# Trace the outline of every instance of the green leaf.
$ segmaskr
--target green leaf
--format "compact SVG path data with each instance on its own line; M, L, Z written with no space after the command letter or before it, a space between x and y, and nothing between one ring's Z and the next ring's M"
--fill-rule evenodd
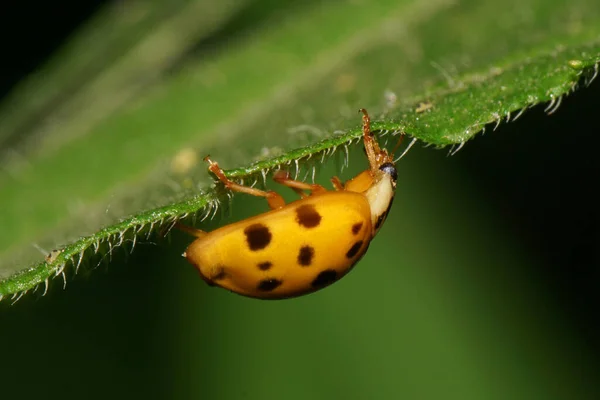
M600 61L600 4L592 0L560 1L510 0L496 3L440 1L382 1L374 2L293 3L292 9L279 2L224 3L217 8L194 2L164 3L148 6L137 3L129 13L103 12L41 71L15 90L0 109L0 138L3 144L0 190L3 205L0 216L0 297L17 296L43 285L51 279L110 258L116 248L155 238L182 217L213 215L223 194L213 188L200 158L208 153L229 169L228 176L247 182L262 181L268 172L283 165L307 174L338 149L344 152L360 138L359 107L368 108L374 120L373 127L383 134L406 133L424 144L461 146L486 127L490 128L539 103L547 103L549 112L554 112L565 96L593 80ZM32 243L46 250L57 249L43 261Z

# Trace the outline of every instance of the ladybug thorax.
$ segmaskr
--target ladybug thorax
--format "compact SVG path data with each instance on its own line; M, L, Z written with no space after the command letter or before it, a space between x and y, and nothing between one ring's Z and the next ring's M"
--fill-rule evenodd
M396 186L396 179L397 177L395 167L390 163L385 170L380 169L373 173L373 183L364 193L370 206L373 231L373 236L378 232L386 218L393 202Z

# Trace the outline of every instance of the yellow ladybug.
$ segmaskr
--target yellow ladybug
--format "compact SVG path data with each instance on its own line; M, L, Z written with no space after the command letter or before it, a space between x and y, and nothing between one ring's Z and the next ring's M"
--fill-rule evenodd
M348 273L366 252L371 241L383 224L392 204L396 188L397 172L393 158L385 149L381 149L370 131L370 119L366 110L362 109L363 117L363 133L364 145L370 168L343 184L336 176L331 179L335 190L329 191L322 186L294 180L284 171L277 172L274 176L275 181L292 189L302 198L287 204L280 195L272 191L265 191L240 185L228 179L218 165L207 157L210 171L230 190L267 198L271 211L207 232L184 226L179 227L197 237L183 254L199 271L203 279L210 285L216 285L245 296L264 299L278 299L295 297L313 292L328 286Z

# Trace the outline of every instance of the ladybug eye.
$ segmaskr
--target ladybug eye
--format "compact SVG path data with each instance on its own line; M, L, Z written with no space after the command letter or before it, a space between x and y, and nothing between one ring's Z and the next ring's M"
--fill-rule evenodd
M391 176L392 180L395 182L397 179L397 172L396 168L393 164L388 162L388 163L383 164L379 167L379 171L380 170L387 174Z

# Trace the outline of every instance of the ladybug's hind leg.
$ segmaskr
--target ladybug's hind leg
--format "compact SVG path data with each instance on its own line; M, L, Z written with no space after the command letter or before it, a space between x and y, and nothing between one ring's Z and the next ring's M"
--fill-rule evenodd
M291 179L289 173L283 170L279 170L274 174L273 179L278 183L288 187L293 190L303 198L309 196L303 191L309 191L313 194L318 194L323 193L327 191L323 186L316 184L309 184L304 182Z
M180 222L177 222L174 226L174 227L191 235L196 237L201 238L208 234L207 233L207 232L191 227Z
M240 192L256 196L266 198L269 206L272 209L277 209L282 207L285 205L285 201L282 196L272 191L265 191L254 188L241 185L232 181L226 177L222 169L218 166L217 162L212 161L208 156L204 159L209 163L209 169L223 184L228 189L236 192Z

